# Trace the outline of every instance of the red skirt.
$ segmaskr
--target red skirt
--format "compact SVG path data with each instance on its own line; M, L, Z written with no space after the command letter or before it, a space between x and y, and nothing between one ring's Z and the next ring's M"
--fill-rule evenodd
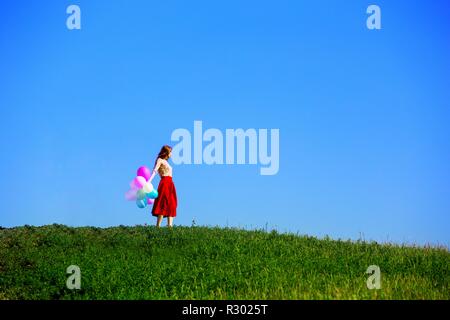
M173 182L172 177L168 176L163 176L161 179L157 189L158 193L158 197L156 198L152 208L152 215L155 216L162 215L166 217L176 217L177 200L177 196L175 186Z

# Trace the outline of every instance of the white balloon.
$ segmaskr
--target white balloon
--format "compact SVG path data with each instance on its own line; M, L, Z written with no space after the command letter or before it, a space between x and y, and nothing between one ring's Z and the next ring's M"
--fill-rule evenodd
M149 193L154 189L152 184L148 182L146 182L143 187L143 191L146 193Z

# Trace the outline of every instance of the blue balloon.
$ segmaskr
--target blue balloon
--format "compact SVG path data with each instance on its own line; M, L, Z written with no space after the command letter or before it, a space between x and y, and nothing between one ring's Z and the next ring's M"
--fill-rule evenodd
M152 199L156 199L158 197L158 193L156 189L153 189L151 192L146 194L146 197Z
M141 200L137 199L136 202L136 206L137 204L138 208L142 208L141 209L146 207L147 205L147 201L145 200Z

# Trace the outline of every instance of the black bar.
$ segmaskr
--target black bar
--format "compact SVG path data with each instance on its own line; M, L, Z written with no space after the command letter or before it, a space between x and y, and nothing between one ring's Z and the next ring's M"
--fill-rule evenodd
M28 301L0 301L0 309L2 313L9 311L16 316L20 316L24 312L33 314L35 316L56 317L60 318L69 315L87 316L92 313L99 313L105 316L122 316L125 320L129 320L131 314L141 315L139 319L154 319L164 316L168 319L312 319L316 317L326 316L330 318L354 316L360 318L365 318L369 316L381 317L385 318L393 309L404 317L409 316L416 316L420 313L426 313L428 317L433 313L440 313L445 314L449 309L449 300L441 301L368 301L364 300L350 301L282 300L157 300L139 301L135 300L129 301Z

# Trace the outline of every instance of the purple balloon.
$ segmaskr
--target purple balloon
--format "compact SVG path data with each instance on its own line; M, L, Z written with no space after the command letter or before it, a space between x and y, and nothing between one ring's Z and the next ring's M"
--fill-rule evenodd
M136 199L136 190L131 189L129 190L125 193L125 196L126 200L131 201L137 200Z
M148 181L151 176L151 172L150 171L146 166L141 166L137 171L137 176L141 176L145 178L146 181Z
M155 201L155 199L153 199L147 198L147 203L148 205L152 205Z
M145 178L141 176L137 176L133 181L134 188L133 186L132 189L142 189L142 188L146 182Z

